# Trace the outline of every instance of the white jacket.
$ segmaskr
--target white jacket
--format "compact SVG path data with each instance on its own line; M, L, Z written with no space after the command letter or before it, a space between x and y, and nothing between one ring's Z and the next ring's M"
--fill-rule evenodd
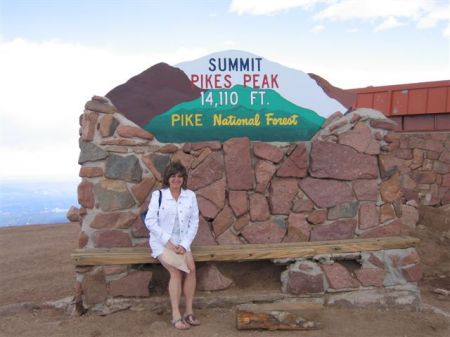
M190 246L196 235L198 229L199 213L196 196L193 191L186 189L182 189L177 202L173 197L168 187L162 190L161 206L158 206L159 194L158 190L153 191L147 214L145 220L145 224L150 232L149 244L152 250L152 256L156 257L160 255L165 245L170 238L174 225L177 208L180 228L181 240L180 245L184 247L186 250L190 250Z

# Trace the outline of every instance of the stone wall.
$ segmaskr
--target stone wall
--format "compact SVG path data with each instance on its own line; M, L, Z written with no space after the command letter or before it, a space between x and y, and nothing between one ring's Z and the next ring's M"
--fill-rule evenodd
M416 309L420 308L420 293L415 283L422 277L422 269L419 256L414 248L407 249L394 249L378 251L344 254L319 255L311 259L297 259L281 274L282 291L302 296L309 295L325 295L326 305L372 307L379 308L394 307L399 308L403 306Z
M405 234L415 225L417 203L406 197L412 191L422 191L427 183L440 194L448 183L448 149L449 141L442 136L431 136L422 144L418 136L407 139L392 132L396 125L374 110L360 109L344 115L337 113L329 118L322 129L310 142L296 143L265 143L242 138L235 138L222 143L216 141L179 144L161 144L151 135L124 117L107 99L96 96L86 103L84 114L80 117L80 176L82 180L78 188L81 228L78 248L98 248L148 246L148 232L138 215L148 204L148 196L151 191L160 187L163 169L171 161L180 161L189 169L188 187L196 192L201 216L198 234L193 244L207 245L312 241L390 236ZM148 287L137 294L136 281L148 286L152 273L124 267L101 266L78 269L78 288L86 293L100 287L99 298L118 295L141 296L148 294ZM438 202L447 201L445 192ZM340 267L321 267L327 275L327 269Z
M395 176L400 182L402 197L402 203L407 204L417 204L433 206L445 205L450 203L450 132L437 132L433 133L399 133L393 134L387 139L389 152L380 155L380 165L382 177Z

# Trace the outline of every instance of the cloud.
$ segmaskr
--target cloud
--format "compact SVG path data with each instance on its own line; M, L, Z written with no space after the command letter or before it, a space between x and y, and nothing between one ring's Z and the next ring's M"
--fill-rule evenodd
M389 17L374 29L374 32L377 32L386 30L401 26L405 25L405 24L400 22L394 17Z
M78 146L79 116L83 113L84 103L94 95L105 95L108 91L156 63L163 61L172 64L189 59L194 59L208 52L202 48L181 48L172 53L119 54L108 50L67 43L57 40L33 42L18 38L10 41L0 41L0 91L2 95L0 102L0 148L3 163L0 167L0 176L48 175L52 176L58 173L69 176L78 173Z
M310 31L314 33L319 33L325 30L325 26L321 25L317 25L313 27Z
M445 35L443 36L450 37L450 24L448 24L444 30L443 34Z
M301 8L307 9L311 7L322 0L279 0L275 1L267 0L232 0L229 9L230 13L235 13L239 15L271 15L283 11L298 7L303 7Z
M358 29L356 28L349 28L351 29L347 29L346 32L349 33L354 33L358 32Z
M450 21L449 5L447 0L280 0L276 1L262 0L232 0L228 10L239 15L272 15L295 8L300 8L313 11L313 18L317 21L340 21L342 22L356 20L365 21L376 26L375 31L380 31L394 28L407 23L405 21L411 22L419 29L425 29L435 27L442 22L447 23ZM445 35L446 30L442 31Z
M237 45L236 41L229 39L231 40L225 40L223 43L223 44L225 48L235 48Z
M397 27L404 24L399 22L398 19L408 20L415 24L419 29L435 27L441 21L448 22L450 18L447 1L419 0L343 0L334 1L327 5L313 17L317 20L345 21L356 20L365 20L378 25L374 31L379 31ZM380 24L376 24L381 20L384 21Z

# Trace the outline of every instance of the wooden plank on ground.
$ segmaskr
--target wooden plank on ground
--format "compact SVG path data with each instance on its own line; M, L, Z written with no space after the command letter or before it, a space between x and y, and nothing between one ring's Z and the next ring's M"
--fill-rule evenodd
M311 303L273 303L260 305L258 304L242 305L238 306L236 312L236 327L240 330L258 329L275 330L312 330L322 328L321 318L323 306L319 304Z
M391 237L379 238L324 241L270 244L253 244L231 245L203 246L193 246L192 250L195 260L200 262L205 261L236 261L293 258L309 258L317 255L339 253L353 253L367 251L373 251L389 249L400 249L414 246L419 242L419 238L407 237ZM155 263L159 262L150 256L148 248L142 247L134 247L130 248L113 248L77 249L73 252L72 257L76 265L101 265Z

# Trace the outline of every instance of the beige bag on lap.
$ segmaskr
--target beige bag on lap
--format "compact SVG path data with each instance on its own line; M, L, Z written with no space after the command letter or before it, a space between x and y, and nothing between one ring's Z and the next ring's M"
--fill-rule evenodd
M167 248L164 248L164 250L160 257L160 260L165 263L170 265L186 273L190 273L190 271L186 263L185 256L185 254L178 254L171 250Z

